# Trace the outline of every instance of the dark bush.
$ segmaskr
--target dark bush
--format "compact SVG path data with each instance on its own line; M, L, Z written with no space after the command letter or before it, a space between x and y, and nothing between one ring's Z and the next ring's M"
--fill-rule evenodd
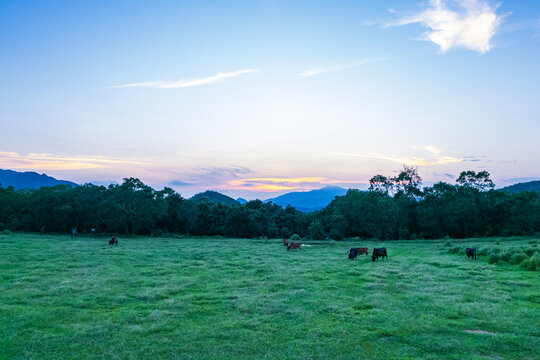
M534 253L538 251L535 249L529 248L531 249L528 249L524 250L525 254L529 257L533 256Z
M491 254L489 258L489 264L495 264L499 262L500 258L498 254Z
M483 247L478 250L478 255L485 256L487 256L489 254L490 250L491 249L487 247Z
M509 263L514 265L521 264L524 260L528 259L526 255L523 253L516 253L511 256Z
M540 255L537 251L531 258L525 260L521 263L521 267L524 269L532 271L540 270Z

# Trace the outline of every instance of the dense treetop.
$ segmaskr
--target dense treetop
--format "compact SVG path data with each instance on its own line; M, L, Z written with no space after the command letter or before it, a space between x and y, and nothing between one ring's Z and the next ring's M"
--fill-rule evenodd
M370 191L349 190L344 196L338 196L322 210L311 213L303 213L290 206L284 208L271 202L265 203L257 199L244 204L218 202L207 196L199 196L194 199L186 199L170 188L157 191L134 178L126 178L122 184L105 187L88 184L76 187L61 185L31 190L18 191L10 187L0 189L0 230L52 232L69 233L75 227L79 233L90 232L92 228L98 233L139 234L159 235L164 233L255 238L260 237L288 237L294 234L314 239L340 239L354 237L384 239L401 239L455 237L529 235L540 231L540 194L534 191L515 193L493 190L494 186L487 172L463 171L454 184L439 182L430 187L421 187L422 180L416 169L405 166L396 177L377 175L370 180Z

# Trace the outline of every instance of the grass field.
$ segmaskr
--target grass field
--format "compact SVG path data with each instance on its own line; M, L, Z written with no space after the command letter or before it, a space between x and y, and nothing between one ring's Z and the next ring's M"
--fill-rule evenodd
M107 246L107 239L80 238L72 241L68 236L51 236L18 234L0 236L0 359L78 359L87 358L120 359L288 359L537 359L540 352L540 279L538 271L526 271L509 263L489 264L485 255L474 262L462 255L450 254L443 241L322 242L299 251L286 251L279 240L121 238L118 246ZM354 246L386 246L390 259L374 263L363 255L355 261L347 260L347 249ZM500 248L528 246L531 238L499 239ZM469 239L465 241L452 241L452 246L482 246L496 239Z

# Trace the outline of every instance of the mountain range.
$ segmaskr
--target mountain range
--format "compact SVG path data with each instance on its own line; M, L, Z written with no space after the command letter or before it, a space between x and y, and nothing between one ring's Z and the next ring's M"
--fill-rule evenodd
M76 183L64 180L58 180L45 174L39 174L35 172L19 172L11 170L6 170L0 169L0 185L5 188L12 186L16 190L38 188L46 186L54 186L62 184L74 187L79 186Z
M522 191L540 191L540 180L536 180L538 181L532 181L521 183L514 184L500 189L500 190L505 191L507 191L513 193L518 193Z
M347 190L337 186L327 186L321 189L299 192L292 192L284 194L275 198L265 200L265 202L270 202L270 201L283 207L290 205L303 212L310 212L319 210L325 207L337 196L341 196L346 194Z
M277 197L264 200L265 203L272 202L283 207L290 205L303 212L310 212L319 210L325 207L337 196L341 196L346 194L347 190L337 186L328 186L320 189L308 191L300 191L290 192ZM74 187L79 185L73 182L65 180L59 180L44 174L39 174L35 172L20 172L0 169L0 186L6 188L13 185L14 190L39 188L44 186L69 185ZM195 195L190 199L198 201L205 197L211 202L229 204L234 205L243 204L248 201L242 198L235 199L215 191L206 191ZM498 190L515 193L523 191L540 191L540 180L537 180L511 185Z

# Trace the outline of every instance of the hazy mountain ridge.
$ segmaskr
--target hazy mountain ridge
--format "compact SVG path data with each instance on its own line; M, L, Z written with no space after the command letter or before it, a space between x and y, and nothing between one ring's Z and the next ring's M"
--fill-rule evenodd
M67 185L74 187L79 186L76 183L65 180L59 180L44 174L39 174L35 172L19 172L17 171L0 169L0 183L2 187L6 188L11 185L15 190L26 189L33 189L46 186Z
M532 181L514 184L500 189L500 190L514 193L518 193L522 191L540 191L540 180L535 180L537 181Z
M347 189L336 186L328 186L323 188L309 191L290 192L277 197L265 200L264 202L270 202L270 201L283 207L290 205L303 212L308 212L320 210L326 206L337 196L341 196L347 194Z

